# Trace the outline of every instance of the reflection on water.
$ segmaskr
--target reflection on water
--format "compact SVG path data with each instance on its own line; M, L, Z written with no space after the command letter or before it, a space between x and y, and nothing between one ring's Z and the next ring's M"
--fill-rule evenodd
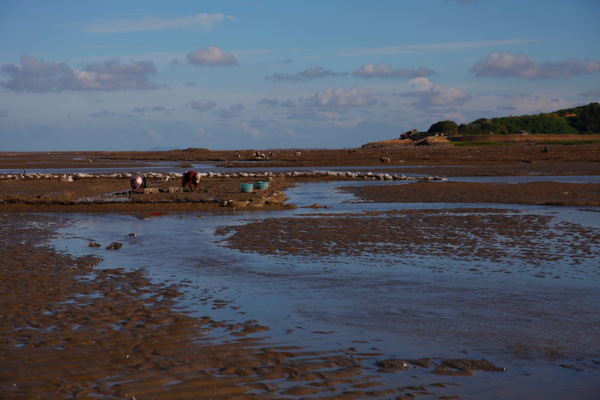
M256 319L273 329L268 334L274 337L285 335L286 341L318 347L353 345L360 340L390 355L419 358L424 356L490 358L513 366L513 378L525 369L535 372L540 358L551 365L559 360L600 356L597 345L600 341L600 279L597 270L600 260L597 248L563 279L540 278L527 274L494 272L500 270L528 270L527 260L516 258L504 266L491 260L481 274L470 271L471 260L439 256L404 258L401 254L374 261L367 257L334 257L278 256L243 253L218 245L223 238L214 235L215 228L284 217L404 209L502 208L523 215L547 216L558 226L565 223L580 225L600 236L600 209L531 206L453 204L390 204L356 203L351 194L337 191L339 185L383 184L362 182L321 182L298 185L287 192L290 201L302 207L317 203L331 208L299 208L293 211L200 214L188 213L164 215L145 219L124 215L74 215L72 224L62 230L53 245L76 256L94 254L104 259L100 267L143 268L153 278L164 282L187 283L182 306L197 314L232 320ZM201 300L207 287L222 302L220 307ZM119 251L109 251L104 248L115 241L124 243ZM103 244L99 249L87 247L91 241ZM571 237L556 238L568 247ZM311 332L336 332L328 335ZM256 236L262 235L258 226Z

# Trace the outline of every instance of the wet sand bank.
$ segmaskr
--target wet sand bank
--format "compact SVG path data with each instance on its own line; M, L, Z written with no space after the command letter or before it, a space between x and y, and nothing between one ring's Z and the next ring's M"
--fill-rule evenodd
M306 181L355 181L354 173L339 171L336 174L300 174L292 176L274 176L268 178L268 189L244 193L240 192L240 183L257 182L259 178L232 176L206 177L202 179L199 192L181 191L180 182L158 179L150 180L150 186L158 192L144 194L128 193L128 179L104 177L80 179L69 181L62 179L0 179L0 212L95 212L140 213L165 212L282 210L296 206L288 203L284 193L287 188ZM393 172L397 176L409 171L421 171L420 179L449 176L447 181L421 181L405 185L355 186L343 189L360 197L365 201L399 203L477 203L532 204L575 206L600 206L600 184L589 183L537 182L508 184L452 181L452 176L503 176L538 175L556 174L569 176L578 174L599 175L596 163L585 163L561 167L561 174L554 164L535 165L535 169L514 171L514 166L504 166L480 168L466 167L423 167ZM434 173L428 176L424 172Z
M562 206L600 206L600 184L588 183L535 182L527 183L482 183L446 181L442 182L422 182L406 185L381 185L374 187L348 187L341 189L352 193L364 201L384 203L487 203L508 204L541 205Z
M37 215L12 213L0 215L2 226L1 231L0 307L3 311L0 322L3 339L0 343L0 391L6 399L120 398L139 399L221 398L260 399L323 396L336 399L415 398L451 393L461 386L453 383L451 377L501 373L505 369L488 361L468 359L445 360L433 358L417 360L393 358L375 350L364 354L353 347L319 351L287 345L283 337L269 338L267 327L254 320L242 322L216 321L208 317L194 318L177 309L177 297L185 284L169 285L152 282L140 271L127 271L121 268L94 270L97 260L87 257L74 259L43 245L63 220ZM222 301L208 288L195 288L205 293L204 302L217 305ZM426 376L432 373L440 378L419 384L415 376ZM395 386L385 382L389 374L399 374Z

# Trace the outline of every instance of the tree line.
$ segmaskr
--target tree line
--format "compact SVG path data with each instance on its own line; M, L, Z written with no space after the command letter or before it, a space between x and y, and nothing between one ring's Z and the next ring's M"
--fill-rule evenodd
M444 134L449 136L466 135L476 135L532 134L600 134L600 103L590 103L588 105L535 115L502 117L489 119L481 118L469 123L457 125L454 121L446 120L434 123L427 132L431 134Z

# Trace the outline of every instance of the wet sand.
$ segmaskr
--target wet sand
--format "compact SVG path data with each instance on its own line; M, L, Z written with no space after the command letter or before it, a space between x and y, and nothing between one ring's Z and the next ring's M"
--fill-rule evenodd
M205 181L204 192L159 196L139 198L132 204L74 204L73 199L126 188L126 181L90 182L2 181L0 185L0 259L0 299L2 340L0 344L0 394L9 399L115 398L144 399L213 398L302 398L321 397L341 399L398 398L460 398L464 390L450 379L456 375L504 374L502 365L474 359L445 360L434 357L418 360L394 358L375 350L367 354L352 348L336 348L322 351L286 345L284 337L269 337L269 327L251 318L244 322L216 321L209 316L195 319L177 308L177 298L184 287L153 282L140 271L94 269L97 260L86 258L75 259L44 245L62 222L60 217L25 213L45 211L60 212L100 211L146 215L153 212L206 211L238 211L219 204L224 200L247 201L258 194L239 194L239 180ZM442 255L455 254L457 246L482 258L504 256L502 247L483 250L467 240L466 232L477 231L480 236L495 234L498 230L519 245L515 232L535 232L541 236L549 221L525 217L512 219L509 225L502 211L481 219L457 210L455 219L442 218L435 212L396 212L319 218L319 223L310 218L267 220L268 228L258 241L250 223L236 228L228 246L269 254L302 254L307 251L306 243L332 241L337 246L318 246L325 257L333 252L351 252L374 243L390 243L386 251L394 251L394 246L424 246L420 235L401 237L392 233L409 224L414 230L430 228L442 234L432 250ZM452 182L421 182L393 187L375 186L348 189L366 201L429 202L508 203L517 204L598 205L598 185L538 184L499 185ZM428 166L428 172L441 176L461 173L497 175L515 174L514 170L552 174L598 174L598 162L577 162L582 153L593 159L596 148L572 152L555 162L518 162L461 166L446 175L446 167ZM565 226L564 234L582 236L578 249L564 249L562 256L578 264L597 251L598 233ZM211 288L195 288L206 293L203 302L217 306L224 303ZM541 249L535 253L523 253L533 262L552 262L548 251ZM560 279L569 273L534 269L520 272ZM448 223L462 228L466 236L457 238L442 235ZM409 384L413 378L433 374L441 378L425 385ZM515 159L547 157L537 149L525 149L531 153L510 156ZM289 180L273 183L272 190L283 190L297 181ZM438 160L438 153L433 151L418 157ZM464 151L454 159L455 163L471 156ZM389 373L398 377L396 385L389 385ZM587 274L597 274L597 270L580 267ZM308 160L294 165L310 165Z
M267 190L258 190L248 193L240 192L240 183L253 183L259 179L242 178L207 177L202 180L200 190L192 193L187 186L185 191L169 193L169 188L182 189L180 180L173 181L158 179L148 179L148 186L160 192L154 193L131 193L128 178L93 177L69 181L54 178L0 179L0 211L11 212L31 211L36 212L99 212L140 213L186 211L235 211L241 208L248 210L280 210L290 206L285 204L286 198L282 191L293 183L283 178L271 179Z
M177 310L177 299L183 286L150 282L141 271L126 271L121 268L94 270L97 260L90 258L73 259L43 245L62 220L39 215L11 213L0 215L2 244L0 248L1 266L0 326L3 336L0 346L0 391L6 399L122 398L137 399L246 399L299 398L318 396L340 399L398 398L405 399L440 395L457 384L447 382L450 376L468 376L477 373L501 373L505 369L485 360L461 359L396 359L377 352L360 353L354 347L320 351L281 344L282 338L268 338L268 328L254 320L238 323L214 320L209 317L195 318ZM391 373L418 375L433 373L440 376L440 380L430 384L385 385L379 378ZM208 288L198 288L206 293L204 301L218 305L222 303Z
M517 211L499 209L473 208L463 209L456 208L440 210L399 210L342 214L320 214L316 217L269 218L239 226L221 228L215 233L228 236L223 245L247 252L284 256L290 254L312 257L346 256L351 257L366 257L375 263L378 257L383 258L401 254L402 258L423 256L451 260L469 260L469 269L475 273L482 273L487 262L503 263L506 267L499 270L487 271L502 274L518 274L560 279L567 276L600 278L600 270L591 260L600 257L600 231L565 222L556 227L552 217L541 215L522 215ZM527 267L515 272L509 267L516 261ZM598 212L589 210L589 218L599 218ZM562 264L562 269L553 266ZM255 235L258 230L262 235Z
M506 184L507 183L480 183L444 181L440 182L430 182L426 181L405 185L379 185L375 187L348 187L343 190L354 194L364 201L386 203L485 203L566 206L600 206L600 184L588 183L575 183L541 182Z

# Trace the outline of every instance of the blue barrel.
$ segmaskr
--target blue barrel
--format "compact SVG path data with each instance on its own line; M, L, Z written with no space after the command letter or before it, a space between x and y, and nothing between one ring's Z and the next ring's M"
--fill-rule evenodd
M254 188L254 184L252 183L241 183L240 186L240 191L243 193L250 193L252 192Z
M260 181L262 182L257 182L254 184L254 188L257 190L264 190L268 188L269 184L269 182L267 181Z

